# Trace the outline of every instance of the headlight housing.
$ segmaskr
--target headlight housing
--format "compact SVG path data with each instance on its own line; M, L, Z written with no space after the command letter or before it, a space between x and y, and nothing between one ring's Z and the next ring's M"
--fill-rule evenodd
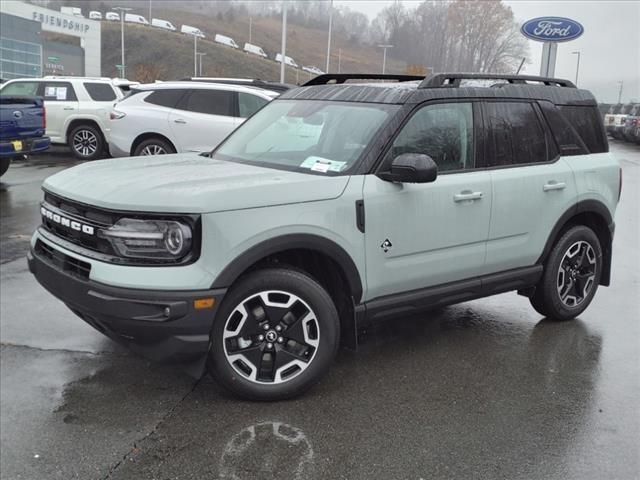
M98 231L98 236L109 241L113 248L120 256L129 258L162 261L179 261L191 253L193 244L193 232L191 227L185 223L173 220L121 218L113 226Z

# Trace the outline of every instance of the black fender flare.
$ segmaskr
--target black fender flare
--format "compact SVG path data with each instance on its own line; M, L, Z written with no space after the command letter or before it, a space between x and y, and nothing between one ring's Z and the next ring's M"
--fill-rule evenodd
M310 234L286 234L256 244L238 256L221 271L215 279L211 288L229 288L240 275L253 265L271 255L290 250L298 249L315 250L333 259L342 270L350 288L355 304L359 303L362 297L363 289L359 272L351 256L339 245L333 241L321 236Z
M607 244L602 245L603 251L603 272L600 283L605 286L610 284L613 233L615 227L611 213L604 203L598 200L592 199L588 199L579 202L564 212L554 226L549 235L542 253L535 264L544 264L559 234L563 228L572 217L582 213L592 213L602 218L608 227L609 231L609 240Z

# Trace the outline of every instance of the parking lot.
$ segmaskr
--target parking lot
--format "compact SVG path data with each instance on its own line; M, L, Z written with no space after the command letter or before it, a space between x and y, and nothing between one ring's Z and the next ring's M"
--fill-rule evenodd
M362 346L358 352L342 351L328 376L312 391L290 402L252 403L232 398L208 377L196 382L177 367L151 363L120 347L89 327L37 284L27 268L25 257L30 236L38 224L42 179L76 163L64 149L54 149L51 153L12 165L0 184L1 226L1 421L2 479L203 479L207 478L350 479L395 478L636 479L640 468L638 441L640 437L640 267L640 224L638 212L640 181L640 147L610 139L610 146L621 162L625 182L617 215L612 287L600 289L591 307L578 320L562 323L546 322L530 306L528 300L511 293L452 306L420 318L400 318L361 332Z

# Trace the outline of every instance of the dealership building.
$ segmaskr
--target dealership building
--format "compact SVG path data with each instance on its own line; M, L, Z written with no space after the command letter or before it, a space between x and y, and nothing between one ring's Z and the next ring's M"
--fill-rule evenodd
M0 12L0 76L3 80L22 77L38 77L47 75L101 76L101 37L100 22L66 14L39 6L15 0L3 0Z

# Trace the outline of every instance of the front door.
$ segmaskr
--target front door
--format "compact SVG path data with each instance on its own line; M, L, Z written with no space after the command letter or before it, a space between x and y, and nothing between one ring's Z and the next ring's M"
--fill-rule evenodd
M429 155L438 165L438 177L434 182L423 184L401 184L384 181L374 175L367 175L364 182L365 228L367 293L366 300L382 296L456 281L484 274L486 243L490 218L492 192L490 172L474 170L477 132L474 127L475 105L469 102L428 104L417 110L396 138L385 158L382 169L386 169L395 156L405 153L421 153Z

